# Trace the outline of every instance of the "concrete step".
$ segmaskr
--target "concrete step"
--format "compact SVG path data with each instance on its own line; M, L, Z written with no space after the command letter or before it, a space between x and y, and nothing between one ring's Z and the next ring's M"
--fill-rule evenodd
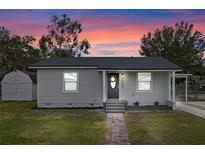
M106 109L119 109L117 108L121 109L125 109L125 107L123 106L106 106Z
M114 110L112 111L117 110L123 110L124 111L126 109L122 108L107 108L104 110Z
M125 104L121 103L108 103L110 104L106 104L106 106L125 106Z
M124 105L106 105L106 107L120 107L124 108L126 106Z
M125 106L123 105L124 106L119 106L113 105L115 106L107 106L105 107L105 111L108 113L124 113L125 111Z
M103 105L105 105L104 108L106 113L124 113L125 111L125 107L126 103L125 102L121 102L120 101L116 102L107 102Z
M106 113L124 113L126 111L124 110L106 110Z

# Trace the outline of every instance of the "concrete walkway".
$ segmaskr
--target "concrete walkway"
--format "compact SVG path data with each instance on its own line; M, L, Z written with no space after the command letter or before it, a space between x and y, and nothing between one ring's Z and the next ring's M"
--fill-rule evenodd
M122 113L107 113L106 127L105 138L105 144L121 145L125 145L129 144L127 131L126 128L124 120L124 114Z
M205 118L205 102L177 102L176 105L177 109L179 109L185 112L187 112L200 117L203 118Z

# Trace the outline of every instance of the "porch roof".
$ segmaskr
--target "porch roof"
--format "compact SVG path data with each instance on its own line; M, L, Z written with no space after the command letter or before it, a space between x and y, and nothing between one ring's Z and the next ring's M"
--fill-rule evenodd
M95 68L99 70L181 70L181 68L177 65L161 57L85 57L65 58L60 58L54 57L56 58L50 58L40 62L32 65L30 68Z

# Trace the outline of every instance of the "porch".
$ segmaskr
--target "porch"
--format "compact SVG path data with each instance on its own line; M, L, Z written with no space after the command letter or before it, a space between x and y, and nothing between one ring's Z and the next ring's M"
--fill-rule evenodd
M159 105L154 107L165 106L170 106L174 109L176 108L175 89L175 85L176 73L174 73L178 71L172 70L118 70L102 70L102 84L103 90L102 88L103 98L103 103L105 111L106 111L109 105L109 109L120 109L120 112L124 112L128 105L129 106L135 106L135 104L138 100L140 102L140 106L155 106L153 105L158 104ZM141 91L137 89L139 85L137 85L138 79L138 74L144 74L150 74L150 77L147 77L149 84L146 88L150 88L151 89ZM117 76L117 80L110 78L109 74L116 74ZM115 89L116 94L114 95L109 92L110 88L111 90ZM111 86L113 81L117 81L117 84L116 82L112 88ZM115 97L110 97L110 96L114 96Z

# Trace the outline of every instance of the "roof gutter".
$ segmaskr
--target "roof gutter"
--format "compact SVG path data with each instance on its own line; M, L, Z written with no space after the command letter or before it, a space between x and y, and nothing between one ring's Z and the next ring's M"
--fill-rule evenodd
M98 68L94 66L92 67L91 66L85 67L76 67L78 66L74 67L38 67L32 66L28 68L33 69L60 69L67 68L71 69L75 68L73 69L78 68L79 69L80 68Z
M118 72L126 72L124 71L129 72L146 72L144 71L149 72L168 72L172 71L179 72L184 70L166 70L168 69L164 70L145 70L147 69L141 70L111 70L107 69L106 71L106 69L102 70L100 69L95 70L98 71L105 71Z
M129 72L137 72L135 71L140 72L148 71L151 72L167 72L172 71L179 72L183 70L171 70L167 69L161 70L152 70L154 69L146 70L147 69L141 70L136 70L138 69L134 70L127 70L129 69L122 70L118 70L102 69L97 69L97 66L89 66L85 67L87 66L81 67L77 67L79 66L73 67L65 67L67 66L63 67L38 67L32 66L28 68L33 69L96 69L96 71L105 71L120 72L126 72L124 71Z

